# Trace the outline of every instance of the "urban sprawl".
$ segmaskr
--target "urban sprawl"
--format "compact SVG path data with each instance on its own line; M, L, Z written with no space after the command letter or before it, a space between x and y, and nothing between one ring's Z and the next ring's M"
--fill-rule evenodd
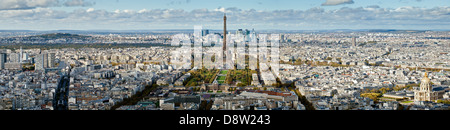
M0 110L54 110L58 109L77 110L449 110L450 98L450 32L440 31L354 31L274 33L259 33L253 30L241 29L228 32L227 46L237 46L234 48L225 50L229 57L224 59L235 63L233 69L218 67L207 68L206 61L213 64L219 56L205 56L217 47L223 47L223 33L206 30L201 31L201 41L208 46L202 46L201 57L204 66L196 66L193 62L191 67L181 69L176 63L180 58L173 55L181 46L171 46L173 33L119 33L115 34L97 33L76 35L67 33L39 34L28 32L1 32L0 42L2 49L0 53ZM249 41L254 38L260 41L273 34L277 34L279 45L276 49L267 46L272 42L268 39L266 45L267 52L259 51L250 54ZM28 48L36 44L40 46L61 45L73 45L79 47L55 48ZM185 33L191 40L194 47L194 33ZM130 46L114 47L123 43L134 43ZM89 46L99 43L106 44L100 47ZM237 64L239 57L244 57L245 61ZM242 39L230 39L234 36L242 36ZM245 43L240 49L236 43ZM248 59L257 59L257 65ZM182 57L195 57L193 53ZM135 44L143 44L148 46L132 46Z

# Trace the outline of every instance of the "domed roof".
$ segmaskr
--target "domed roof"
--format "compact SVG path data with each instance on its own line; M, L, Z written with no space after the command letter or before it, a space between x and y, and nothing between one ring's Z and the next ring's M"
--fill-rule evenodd
M429 78L428 79L428 74L429 73L425 72L424 77L421 81L423 83L430 83L431 82Z

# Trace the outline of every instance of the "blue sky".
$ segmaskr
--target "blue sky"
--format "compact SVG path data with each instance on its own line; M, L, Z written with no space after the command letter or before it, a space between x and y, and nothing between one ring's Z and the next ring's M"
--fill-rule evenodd
M373 5L377 5L383 8L396 8L404 6L412 6L417 7L430 8L438 6L450 5L450 2L447 0L354 0L354 4L345 4L333 6L320 6L327 0L87 0L85 1L95 2L95 5L91 8L110 10L108 11L113 11L118 9L123 10L127 9L130 10L153 9L183 9L189 11L195 9L204 9L202 8L213 9L223 7L227 8L230 7L236 7L242 9L270 10L298 9L307 9L315 7L321 7L325 9L338 9L344 7L364 7ZM66 10L75 9L73 8L67 8Z
M98 29L117 30L175 29L190 29L197 25L201 25L205 28L216 29L221 29L221 16L226 9L229 20L230 29L244 28L294 30L353 29L450 29L450 2L446 0L0 0L0 30L12 29L17 30L25 29L30 30L56 30L61 29L84 30L94 30Z

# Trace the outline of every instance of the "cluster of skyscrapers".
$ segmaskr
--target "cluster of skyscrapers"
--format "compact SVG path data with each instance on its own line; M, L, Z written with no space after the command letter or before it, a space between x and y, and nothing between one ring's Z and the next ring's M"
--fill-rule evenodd
M23 53L22 47L19 53L8 53L4 51L1 51L0 54L0 69L14 69L18 70L22 69L21 63L25 62L24 61L24 59L28 59L28 55Z
M47 68L51 68L56 67L55 58L56 58L55 53L52 53L44 52L35 56L36 57L29 57L29 54L23 52L22 48L21 48L19 53L12 52L8 52L4 50L0 51L0 68L1 70L5 69L12 70L22 70L23 66L23 64L35 64L35 70L44 70Z
M42 54L38 54L35 58L35 70L45 70L47 68L51 68L56 67L55 64L55 53L40 53Z

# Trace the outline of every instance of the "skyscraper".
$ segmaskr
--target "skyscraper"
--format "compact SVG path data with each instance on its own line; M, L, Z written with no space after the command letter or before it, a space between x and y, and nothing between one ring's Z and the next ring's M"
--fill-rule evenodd
M45 70L47 68L51 68L56 67L55 64L55 53L44 53L36 55L35 60L35 70Z
M0 70L3 69L5 69L5 65L7 58L7 57L6 53L0 53Z
M48 60L48 53L44 53L43 56L43 66L44 68L48 68L49 65L47 64L49 63Z
M354 47L358 46L355 44L357 44L356 37L353 37L352 40L352 46Z
M19 61L19 63L22 63L23 61L23 54L22 45L20 48Z
M244 35L244 33L242 29L238 29L236 32L236 35Z
M209 34L209 30L205 29L206 30L202 30L202 36L205 36Z
M46 53L42 54L40 54L36 55L35 60L35 70L45 70L47 63L46 64L47 60L45 60L49 58L48 57Z
M10 59L9 60L10 63L19 63L21 58L20 59L20 54L16 53L10 53L9 56Z
M52 68L55 67L55 53L48 53L48 60L47 58L48 62L47 68L48 66L48 68Z
M22 60L23 61L24 61L28 60L29 56L29 54L27 53L23 53Z

